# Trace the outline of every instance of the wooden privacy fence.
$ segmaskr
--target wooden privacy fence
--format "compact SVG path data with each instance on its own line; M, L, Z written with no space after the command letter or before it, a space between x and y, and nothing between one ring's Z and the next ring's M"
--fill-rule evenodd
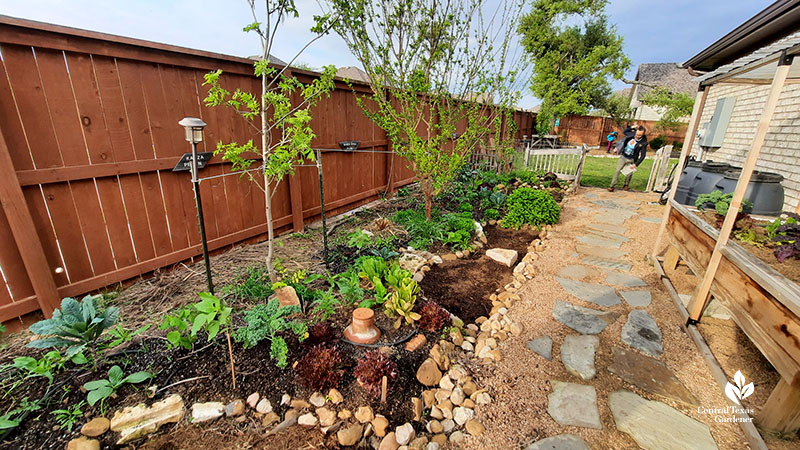
M260 80L252 75L252 60L0 16L0 263L0 322L41 309L48 316L64 297L81 295L200 255L201 249L190 176L170 171L183 153L190 151L177 122L185 116L199 117L208 124L200 151L212 151L218 142L259 140L257 131L230 109L204 107L203 75L212 70L223 69L222 83L228 90L243 89L260 93ZM313 112L314 148L331 149L322 153L326 214L337 214L378 198L384 192L413 181L413 172L393 153L386 134L363 114L350 87L338 80L330 98L321 100ZM200 173L205 219L210 251L260 239L267 233L263 193L254 183L231 174L231 166L215 156ZM298 230L321 215L317 168L300 166L292 177L279 184L273 201L276 230ZM529 113L517 111L518 133L531 129L533 121ZM339 141L361 140L360 152L337 152ZM293 71L302 83L318 76L312 72ZM364 94L372 93L364 84L353 88Z

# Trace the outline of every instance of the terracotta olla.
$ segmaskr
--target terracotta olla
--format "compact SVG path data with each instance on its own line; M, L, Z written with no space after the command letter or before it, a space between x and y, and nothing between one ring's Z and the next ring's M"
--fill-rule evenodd
M374 311L369 308L358 308L353 311L353 318L352 322L344 331L345 338L352 342L360 344L370 344L375 342L380 338L381 334L380 330L374 325Z

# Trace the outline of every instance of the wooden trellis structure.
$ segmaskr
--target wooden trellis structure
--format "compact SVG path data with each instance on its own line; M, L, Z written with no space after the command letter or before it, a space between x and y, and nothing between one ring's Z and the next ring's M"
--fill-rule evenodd
M669 271L681 257L697 276L702 278L688 307L688 328L699 321L712 295L728 309L736 323L782 376L757 418L762 427L788 432L800 429L800 321L800 286L786 278L730 240L736 218L755 168L782 92L787 84L800 83L800 43L790 42L777 52L757 53L746 62L709 75L701 83L678 166L683 167L693 146L701 115L711 86L719 83L755 85L769 85L769 90L738 181L728 213L719 232L706 224L685 207L675 202L674 198L680 178L680 171L676 174L653 251L654 262L665 238L670 242L664 264Z

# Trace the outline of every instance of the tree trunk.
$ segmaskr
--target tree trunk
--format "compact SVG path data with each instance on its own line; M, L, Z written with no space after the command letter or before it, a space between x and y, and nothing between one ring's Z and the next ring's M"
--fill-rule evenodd
M265 169L264 174L265 207L268 236L268 251L266 259L267 270L271 281L274 282L277 280L272 263L274 247L274 233L271 203L272 197L270 185L270 180ZM267 135L268 125L266 110L267 105L263 95L266 91L267 87L267 82L266 75L262 75L262 87L261 128L262 140L262 160L265 168L267 167L269 156L268 152L269 144L269 136Z
M433 202L433 194L431 188L422 185L425 202L425 207L426 219L429 220L431 219L432 210Z

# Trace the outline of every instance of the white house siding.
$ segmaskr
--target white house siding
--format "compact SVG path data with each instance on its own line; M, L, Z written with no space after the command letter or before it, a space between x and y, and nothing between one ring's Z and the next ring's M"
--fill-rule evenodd
M785 193L784 211L794 211L800 198L800 84L789 84L784 87L756 167L757 170L779 173L784 176L783 186ZM699 129L709 122L715 110L718 99L726 97L735 97L736 101L730 122L727 129L722 146L705 152L704 158L740 166L744 163L759 121L770 85L751 85L719 83L711 86L700 120ZM692 152L698 158L701 150L696 139Z

